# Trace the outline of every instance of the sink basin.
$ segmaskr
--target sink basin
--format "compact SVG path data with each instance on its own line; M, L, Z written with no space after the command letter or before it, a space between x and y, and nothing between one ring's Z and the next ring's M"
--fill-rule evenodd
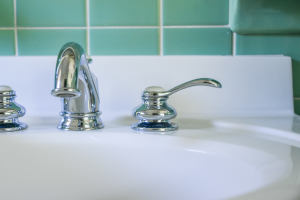
M94 56L93 63L90 67L99 80L100 104L104 129L95 131L73 132L56 130L59 118L60 104L58 100L50 95L53 85L56 57L7 57L1 58L3 66L0 76L2 82L12 87L18 94L17 101L27 109L26 115L19 120L28 124L28 129L19 133L0 133L0 200L114 200L221 200L225 199L240 200L300 200L300 120L294 116L293 101L291 58L283 56L269 56ZM138 133L130 129L130 125L137 121L130 117L132 108L141 104L141 93L144 88L155 84L168 89L183 82L202 77L211 77L221 82L223 86L220 90L204 87L194 87L172 96L167 102L178 111L178 117L173 120L180 126L178 131L165 135Z
M182 125L182 129L169 135L145 134L136 133L125 125L129 120L107 122L107 128L99 131L79 132L60 131L56 129L57 118L25 119L32 128L22 132L10 133L0 135L0 155L1 159L0 172L0 199L28 199L32 200L39 199L73 200L82 199L127 199L136 200L147 199L151 200L170 199L243 199L255 194L255 199L263 199L268 193L274 187L287 181L291 182L299 172L300 149L292 145L271 140L267 137L259 137L250 131L221 126L209 120L194 120L190 124ZM179 118L178 123L187 121L189 119ZM298 174L298 182L293 185L300 184ZM300 196L299 192L293 195ZM277 199L281 199L278 195Z

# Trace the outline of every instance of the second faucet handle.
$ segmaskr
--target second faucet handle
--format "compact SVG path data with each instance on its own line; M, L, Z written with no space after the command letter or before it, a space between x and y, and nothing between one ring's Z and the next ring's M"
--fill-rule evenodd
M195 79L184 83L177 86L169 90L165 90L159 86L155 86L147 87L144 91L142 96L143 104L136 109L134 116L140 121L137 123L132 125L132 129L139 131L156 131L160 132L171 131L176 130L178 127L175 123L169 122L169 120L175 118L177 114L175 109L167 104L168 97L176 92L189 87L196 86L208 86L212 87L221 88L222 87L221 83L213 79L207 78L198 78L200 79Z
M162 87L156 86L151 86L146 88L143 93L143 96L160 97L168 97L176 92L177 92L186 88L194 86L208 86L213 87L220 88L223 86L219 82L213 79L207 78L199 78L181 84L169 90L165 91Z
M27 128L27 126L25 123L19 122L19 118L24 116L26 111L24 107L19 104L15 102L16 93L11 87L3 85L1 86L0 84L0 132L5 131L3 132L12 131L17 131L22 130Z

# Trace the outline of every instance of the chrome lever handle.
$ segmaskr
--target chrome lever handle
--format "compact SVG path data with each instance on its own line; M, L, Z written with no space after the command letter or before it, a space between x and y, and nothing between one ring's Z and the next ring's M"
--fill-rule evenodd
M156 86L147 87L144 91L142 96L143 104L136 109L134 116L140 121L137 123L132 125L132 129L140 131L157 131L159 132L172 131L177 129L177 125L175 123L169 122L169 120L175 118L177 114L175 109L167 104L167 100L169 96L179 91L189 87L196 86L208 86L218 88L222 87L221 83L213 79L207 78L198 78L200 79L195 79L184 83L177 86L169 90L164 90L163 88Z
M144 90L143 97L164 97L168 98L171 95L181 90L185 89L189 87L196 86L208 86L212 87L221 88L222 87L221 83L213 79L207 78L198 78L200 79L195 79L181 84L171 89L166 91L162 88L157 86L152 86L148 87Z
M196 86L208 86L213 87L220 88L223 86L219 82L213 79L207 78L198 78L200 79L195 79L184 83L177 86L173 88L168 91L166 91L166 95L169 96L181 90L185 89L189 87Z

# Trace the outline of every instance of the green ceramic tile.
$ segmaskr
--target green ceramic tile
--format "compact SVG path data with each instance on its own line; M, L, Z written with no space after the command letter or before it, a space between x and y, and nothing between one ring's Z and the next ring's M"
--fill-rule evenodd
M300 115L300 100L294 100L294 110L296 114Z
M300 53L295 60L294 58L292 61L293 77L293 86L294 96L300 97L300 77L299 79L300 75Z
M99 0L90 0L90 19L91 25L98 26L103 26L124 25L158 25L159 20L158 19L158 0Z
M296 114L300 115L300 100L294 100L294 110Z
M158 29L101 29L91 30L91 53L94 55L157 55L159 51Z
M9 55L13 55L15 54L14 41L14 31L10 30L0 30L0 55L2 56Z
M13 0L1 0L0 3L0 27L13 27L14 25L14 11Z
M168 28L169 29L164 29L164 54L169 55L213 55L231 55L232 51L232 34L230 30L226 28L203 28L195 29L197 28L190 29L180 28L176 29L172 29Z
M300 33L300 13L299 15L300 1L298 0L230 0L230 26L232 29L234 31L241 34L246 34L281 33Z
M18 26L40 27L57 26L86 26L85 19L85 0L17 0L17 20Z
M65 43L73 41L79 43L85 50L86 44L86 30L19 30L18 33L19 55L57 55L60 49Z
M236 43L237 47L236 51L238 55L259 54L283 54L292 57L293 61L293 77L294 95L300 97L300 39L300 35L253 35L249 36L241 35L237 35Z
M228 24L228 11L229 9L228 0L164 0L164 8L163 13L164 25L223 25Z

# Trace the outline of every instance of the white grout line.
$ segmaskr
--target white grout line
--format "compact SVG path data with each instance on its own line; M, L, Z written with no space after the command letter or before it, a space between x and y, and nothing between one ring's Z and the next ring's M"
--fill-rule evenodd
M235 56L236 54L236 34L237 33L233 32L232 37L232 55Z
M159 28L159 26L90 26L90 29L148 29Z
M61 30L70 29L82 29L84 30L88 28L86 27L17 27L17 29L22 30L50 30L63 29Z
M159 42L160 56L163 56L163 0L159 0L159 34L160 32L159 37Z
M0 30L15 30L13 29L22 30L49 30L62 29L60 30L69 29L76 29L85 30L89 28L90 29L148 29L159 28L157 29L164 28L208 28L226 28L229 26L227 25L204 25L206 26L200 25L189 25L171 26L167 26L161 25L163 26L99 26L79 27L0 27Z
M90 56L90 1L88 0L86 0L86 35L87 55Z
M0 27L0 30L14 30L16 28L12 27Z
M300 97L294 97L294 100L300 100Z
M14 42L15 52L15 56L18 56L18 39L17 24L17 9L16 0L13 1L14 7Z
M169 25L170 26L162 26L165 28L227 28L230 26L226 25L182 25L178 26L178 25L173 26Z

